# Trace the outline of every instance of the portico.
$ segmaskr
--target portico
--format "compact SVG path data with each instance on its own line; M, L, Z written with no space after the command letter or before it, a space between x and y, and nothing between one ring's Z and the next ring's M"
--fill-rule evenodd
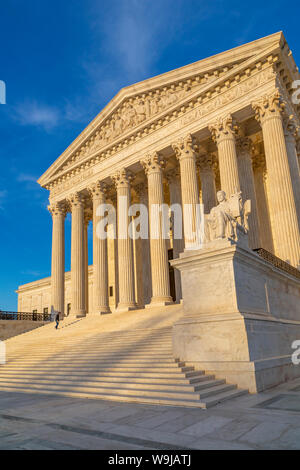
M206 215L216 203L216 191L222 189L228 196L241 190L243 199L251 199L251 215L249 219L249 242L252 249L263 248L295 267L300 266L299 206L299 192L300 182L297 155L299 116L298 107L292 101L291 84L299 75L283 34L278 33L123 89L115 97L41 177L38 183L50 191L49 201L53 224L51 287L51 303L48 307L60 311L66 310L64 303L64 221L66 213L71 213L71 313L77 316L108 313L113 309L109 306L109 288L114 285L115 307L126 312L137 307L165 305L181 299L180 274L175 270L175 297L171 296L168 256L178 257L179 253L193 245L198 236L197 205L203 203L203 211ZM183 234L181 239L175 238L172 229L169 240L163 239L161 223L158 238L152 234L151 206L164 203L181 205L183 215ZM127 212L132 200L147 204L149 216L149 239L133 240L128 236L128 228L133 218ZM97 224L105 217L96 210L101 205L115 200L116 218L116 240L102 240L97 234ZM87 289L88 278L86 228L88 222L93 224L93 266L92 289Z

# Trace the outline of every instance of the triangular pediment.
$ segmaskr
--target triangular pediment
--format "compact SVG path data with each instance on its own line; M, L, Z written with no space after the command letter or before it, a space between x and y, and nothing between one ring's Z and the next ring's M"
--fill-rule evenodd
M277 33L272 35L194 63L124 88L119 92L40 178L38 182L44 187L56 178L67 173L89 157L93 157L110 146L117 146L121 139L130 142L130 135L141 130L144 125L149 124L171 109L181 104L196 92L201 90L223 78L228 78L243 65L253 60L264 52L269 53L281 47L284 40L283 33Z

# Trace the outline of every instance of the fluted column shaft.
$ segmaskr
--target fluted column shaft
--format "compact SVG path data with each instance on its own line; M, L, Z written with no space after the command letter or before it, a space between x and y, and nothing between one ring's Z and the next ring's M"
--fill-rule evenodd
M285 140L281 115L282 107L280 95L277 92L253 104L257 118L261 123L264 141L266 164L268 175L268 185L270 214L275 255L297 267L300 265L300 239L296 208Z
M207 155L203 155L198 159L197 164L199 171L201 185L202 195L202 202L204 206L204 213L209 214L211 209L217 205L216 193L215 172L214 173L215 160L214 156L210 154L205 154Z
M108 291L108 268L107 245L107 238L105 238L101 225L98 226L103 219L105 214L103 205L106 203L105 192L105 187L101 182L97 182L89 187L89 191L92 198L93 206L93 313L98 314L103 314L110 313Z
M252 145L251 140L246 137L240 137L237 141L238 167L240 183L243 201L250 200L251 202L251 212L248 219L249 229L249 245L251 249L253 249L261 247L260 232L258 219L257 200L255 191L254 176L252 164L252 152L251 154Z
M162 166L163 162L157 153L147 156L143 162L142 161L148 180L148 196L149 208L150 230L150 246L151 262L152 284L152 293L151 306L162 305L166 305L173 302L170 293L169 269L167 248L166 241L164 237L164 224L162 211L155 210L163 205L164 201L162 175Z
M129 173L125 170L121 170L114 178L117 192L118 230L118 260L119 282L119 298L118 311L127 311L137 308L135 300L134 266L133 249L132 240L129 236L128 232L129 222L128 210L131 202L130 181Z
M65 238L64 225L66 212L65 207L61 202L48 207L52 215L53 226L52 233L52 252L51 275L51 310L63 313L64 315L65 282Z
M89 311L89 291L88 293L89 288L88 269L88 227L89 221L85 216L84 221L84 259L85 279L85 309L87 314Z
M261 155L256 158L256 162L254 168L254 178L255 190L257 198L257 208L258 218L260 233L261 247L272 253L274 251L270 218L267 197L265 183L265 176L266 178L264 163Z
M168 173L167 178L169 185L170 201L171 207L173 204L177 204L182 207L181 193L180 178L180 172L176 169ZM176 215L172 214L173 224L173 241L173 259L178 258L180 253L184 251L184 239L175 237L174 223L178 223L175 219ZM174 271L175 285L176 297L176 301L179 302L182 297L181 275L179 270L175 268Z
M143 295L144 305L149 304L152 296L151 267L150 248L149 233L148 229L148 238L142 238L139 240L141 249L142 261L143 283L142 281L143 289ZM138 195L140 204L145 206L147 210L148 214L148 225L149 223L149 215L148 192L148 185L143 183L135 186L135 190Z
M218 151L219 164L221 184L221 188L226 194L228 198L233 194L240 190L240 186L237 160L235 136L235 128L231 116L229 116L220 119L209 127L209 128L212 133L213 138L217 145Z
M199 248L201 236L200 235L200 217L199 190L197 178L196 158L192 136L188 134L185 138L181 139L172 145L180 164L181 192L183 215L185 249L194 249Z
M71 296L72 294L71 311L72 315L76 315L78 317L86 315L85 298L85 270L84 237L84 200L79 193L76 193L70 197L72 217L71 240Z
M284 122L284 126L286 146L288 158L293 189L295 201L297 215L299 227L300 225L300 178L298 158L297 154L296 141L297 129L294 123L287 117Z

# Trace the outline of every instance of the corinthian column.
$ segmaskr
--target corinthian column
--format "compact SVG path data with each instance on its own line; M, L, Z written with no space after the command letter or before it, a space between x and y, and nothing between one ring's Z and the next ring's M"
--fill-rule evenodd
M135 301L134 274L134 265L132 240L129 236L128 232L129 222L128 210L131 203L130 178L130 173L124 169L123 169L113 176L113 178L117 192L118 227L118 260L119 282L119 298L118 311L127 311L138 308Z
M200 232L199 195L199 191L197 177L196 162L195 147L192 136L190 134L184 138L182 138L172 145L180 164L181 186L182 200L183 218L185 245L185 249L194 249L200 246Z
M71 314L80 317L86 315L85 300L85 267L84 244L84 199L80 193L77 192L70 196L69 200L71 208L72 218L71 241L71 299L72 297L71 306Z
M96 315L110 313L108 291L108 270L107 243L106 232L102 231L101 222L105 216L104 206L106 202L106 188L104 184L99 181L90 186L88 189L92 198L93 206L93 311Z
M88 214L84 214L84 259L85 279L85 309L87 314L89 311L89 289L88 268L88 231L89 219Z
M208 128L212 134L213 140L216 142L218 150L219 164L221 183L221 188L226 194L228 198L233 194L240 190L240 186L236 151L235 138L236 126L233 125L233 120L231 116L227 116L218 120Z
M248 219L249 227L249 245L251 249L260 248L261 244L258 217L257 204L252 163L252 141L247 137L239 137L237 141L238 169L243 201L250 199L251 203L251 212Z
M257 198L257 208L258 218L260 233L261 247L268 251L272 253L274 252L272 233L271 226L269 210L266 187L266 167L265 158L263 152L262 145L257 143L255 150L253 164L255 190Z
M51 276L51 310L64 313L65 277L65 248L64 225L66 210L65 203L59 202L48 207L52 215L53 226L52 233L52 253Z
M163 213L159 209L163 207L164 200L163 193L162 171L163 161L157 153L148 156L141 162L145 170L148 180L148 193L150 228L150 244L151 262L152 284L152 293L151 306L157 306L170 304L173 302L170 293L168 255L166 241L164 234L164 228Z
M275 255L295 266L299 266L300 260L300 239L296 208L290 171L281 113L284 107L278 89L276 91L252 104L255 111L257 120L260 122L263 133L268 181L269 202L270 214Z
M287 153L289 162L291 178L292 182L298 220L298 224L300 225L300 179L298 159L296 144L296 139L298 135L298 129L294 121L291 116L285 116L283 123L284 125L284 131L286 143Z
M208 214L212 208L217 205L216 194L215 174L214 169L215 164L216 166L215 157L213 154L206 154L199 157L197 161L197 166L199 170L201 184L202 194L202 200L204 207L204 213Z
M143 277L142 275L143 297L144 305L149 304L151 300L152 295L151 276L151 266L150 251L149 232L148 234L148 238L140 238L138 241L140 242L142 261L142 269ZM146 209L149 216L148 193L148 187L146 183L142 183L134 187L137 196L138 194L140 204L145 206ZM149 224L149 217L148 219Z
M171 207L176 204L182 209L181 193L180 176L180 172L178 166L176 168L168 172L166 176L169 186L170 199L170 203ZM184 251L184 241L182 237L178 238L175 228L179 222L181 225L179 228L182 232L182 218L180 213L180 220L176 220L176 210L173 210L171 214L172 222L172 232L173 254L173 259L178 258L180 253ZM174 268L175 287L176 295L176 301L179 302L182 297L181 275L178 269Z

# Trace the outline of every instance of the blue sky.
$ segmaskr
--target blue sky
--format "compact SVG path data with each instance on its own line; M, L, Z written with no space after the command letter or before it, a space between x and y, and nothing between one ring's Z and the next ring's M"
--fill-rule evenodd
M1 46L0 79L5 81L7 89L7 105L0 105L0 297L0 309L16 310L18 296L13 292L19 285L50 275L51 257L51 217L47 210L48 198L47 191L39 187L36 180L63 151L89 122L122 87L155 75L162 73L278 31L283 30L296 60L300 65L299 14L299 3L278 1L254 1L249 2L220 0L71 0L7 0L0 3L0 41ZM69 217L66 223L66 269L70 268L70 222Z

